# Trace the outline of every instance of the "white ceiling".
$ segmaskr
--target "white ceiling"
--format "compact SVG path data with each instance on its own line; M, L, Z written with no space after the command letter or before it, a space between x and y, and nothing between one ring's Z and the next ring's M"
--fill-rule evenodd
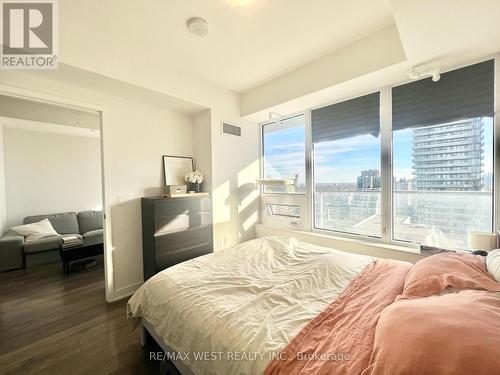
M234 0L151 0L142 2L129 0L60 0L59 5L59 21L60 59L67 63L79 62L78 66L104 66L130 64L137 68L191 75L239 93L245 92L304 64L327 54L349 43L394 23L390 0L251 0L249 5L242 7L234 6ZM209 33L207 37L201 38L189 34L185 25L186 20L192 16L204 17L209 23Z
M500 0L392 0L392 6L394 15L399 32L408 60L414 65L433 63L446 60L440 64L451 66L460 61L466 61L500 51Z
M341 49L332 53L326 70L319 62L323 59L316 60L317 69L307 69L308 82L300 68L242 95L241 101L243 114L250 120L259 122L267 120L269 111L285 114L301 111L305 108L326 104L408 81L410 69L422 70L431 67L439 68L442 72L487 59L500 52L500 0L391 0L392 10L400 43L385 43L379 53L386 57L402 46L405 56L399 61L390 62L383 67L366 74L352 75L331 85L327 82L353 69L346 65L340 70L335 68L335 63L341 60ZM372 47L364 45L356 51L367 58L352 64L356 71L366 62L371 62L381 56ZM319 76L325 85L322 89L310 90L309 83ZM353 48L359 41L348 46Z

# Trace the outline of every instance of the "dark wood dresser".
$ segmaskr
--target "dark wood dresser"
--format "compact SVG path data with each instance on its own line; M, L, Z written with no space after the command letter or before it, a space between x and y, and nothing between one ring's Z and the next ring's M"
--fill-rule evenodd
M192 197L178 197L174 198L160 197L154 197L142 198L143 261L145 281L158 272L183 261L213 252L212 213L210 196L194 196Z

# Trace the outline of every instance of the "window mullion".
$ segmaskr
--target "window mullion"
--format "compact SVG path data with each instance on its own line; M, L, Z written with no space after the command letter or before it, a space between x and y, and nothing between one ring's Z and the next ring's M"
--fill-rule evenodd
M494 112L495 114L493 119L494 139L494 165L493 163L494 181L493 189L494 205L493 210L494 214L493 221L494 225L493 227L496 231L500 230L500 200L499 196L500 190L500 128L500 55L495 56L494 91Z
M392 137L392 126L391 122L392 118L391 92L390 88L381 89L380 98L381 154L381 220L382 240L389 244L392 240L392 193Z
M313 178L313 155L312 138L311 115L311 111L310 109L305 112L305 166L306 176L305 174L306 187L305 192L306 196L306 200L307 212L305 212L305 216L304 221L307 230L311 230L314 226L313 222L314 208L314 201Z

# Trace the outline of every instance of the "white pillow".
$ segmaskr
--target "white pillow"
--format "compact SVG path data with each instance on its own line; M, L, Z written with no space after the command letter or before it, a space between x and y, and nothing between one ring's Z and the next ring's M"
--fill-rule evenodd
M494 277L497 282L500 282L500 249L495 249L497 250L490 251L487 256L486 261L487 269L490 274Z
M46 237L53 236L57 236L58 234L53 227L48 219L44 219L38 222L24 225L15 226L10 228L15 232L26 237L27 242Z

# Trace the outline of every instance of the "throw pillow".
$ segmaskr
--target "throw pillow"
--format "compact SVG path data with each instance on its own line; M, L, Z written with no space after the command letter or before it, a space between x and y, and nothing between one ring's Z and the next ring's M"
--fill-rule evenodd
M40 221L35 223L16 226L10 228L15 232L19 234L24 236L26 241L29 242L38 239L51 236L57 236L58 234L53 227L48 219L44 219Z

